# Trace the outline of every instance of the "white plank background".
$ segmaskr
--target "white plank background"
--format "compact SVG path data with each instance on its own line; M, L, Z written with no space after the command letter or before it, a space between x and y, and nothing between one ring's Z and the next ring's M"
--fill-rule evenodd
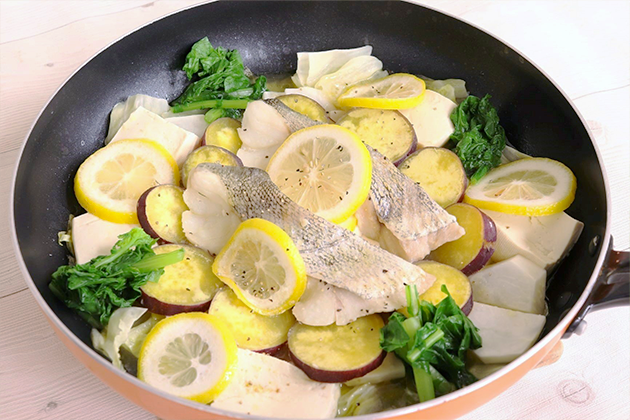
M0 232L0 417L4 419L130 419L147 420L156 418L109 389L77 362L54 335L27 289L14 257L8 224L9 191L18 151L31 124L48 98L69 74L94 53L120 36L150 20L197 2L193 0L167 1L84 1L0 0L0 194L2 198ZM544 69L573 100L593 130L604 160L612 193L612 229L617 249L630 249L630 197L628 193L630 182L630 45L630 3L626 1L456 1L430 0L423 3L460 17L493 33L518 49ZM630 311L625 307L590 314L586 334L566 340L564 354L557 363L531 372L522 380L492 402L465 416L466 420L491 419L547 419L570 420L592 419L619 420L630 418L630 338Z

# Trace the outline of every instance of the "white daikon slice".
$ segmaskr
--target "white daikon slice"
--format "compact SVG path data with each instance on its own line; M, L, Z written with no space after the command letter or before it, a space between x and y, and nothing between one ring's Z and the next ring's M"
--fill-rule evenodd
M489 266L470 276L475 301L508 309L535 314L546 315L545 297L546 271L523 256L518 255L511 258Z
M546 320L545 316L515 311L475 302L472 310L468 317L479 330L482 340L482 347L471 352L482 362L486 364L509 363L521 355L534 345L540 335Z

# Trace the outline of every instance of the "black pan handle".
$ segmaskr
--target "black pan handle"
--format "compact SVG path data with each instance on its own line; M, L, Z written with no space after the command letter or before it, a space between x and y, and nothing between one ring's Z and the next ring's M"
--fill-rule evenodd
M630 304L630 273L629 269L630 253L623 251L616 251L612 249L613 240L611 239L606 258L601 270L598 278L591 293L573 321L569 326L563 337L566 338L584 328L584 317L591 311L603 309L611 307Z

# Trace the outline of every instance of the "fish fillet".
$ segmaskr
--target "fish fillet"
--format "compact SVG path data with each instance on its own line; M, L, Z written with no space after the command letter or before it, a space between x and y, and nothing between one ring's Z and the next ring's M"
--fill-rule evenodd
M465 233L463 228L458 225L454 216L449 214L440 206L416 183L397 169L391 162L378 152L368 147L371 153L373 165L370 195L370 202L379 221L386 229L381 230L379 240L383 247L403 258L413 262L421 260L433 250L445 243L458 239Z
M298 249L305 263L308 275L327 283L349 291L365 299L384 298L389 300L392 306L403 305L406 299L404 288L405 284L416 284L420 293L429 288L435 279L418 267L366 241L359 236L320 217L303 208L284 195L271 180L266 172L256 168L223 166L216 164L203 163L196 167L190 174L190 182L197 186L198 193L210 199L214 196L217 188L222 191L221 196L227 195L227 201L237 216L242 220L260 218L270 221L281 228L291 237Z
M433 200L427 194L419 185L403 174L384 156L377 151L366 145L371 155L373 164L370 194L370 202L363 204L372 208L365 208L357 214L362 232L367 225L373 233L376 227L373 219L365 219L365 216L376 216L379 226L379 238L367 236L378 241L382 247L406 260L414 262L423 259L432 250L437 248L443 244L457 239L464 234L464 229L457 224L455 217L449 214ZM265 101L276 110L286 120L288 128L293 132L307 127L322 124L292 110L277 99L270 99Z

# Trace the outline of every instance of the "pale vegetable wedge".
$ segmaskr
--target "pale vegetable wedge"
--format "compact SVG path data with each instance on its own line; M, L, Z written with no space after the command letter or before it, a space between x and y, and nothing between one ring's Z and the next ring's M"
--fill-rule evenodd
M238 349L238 361L234 370L232 381L222 393L212 402L212 407L246 415L250 414L267 418L305 418L326 419L334 417L336 412L340 391L338 384L326 384L317 382L310 379L299 369L290 363L271 356L242 349Z
M380 60L372 56L360 56L350 60L335 72L323 76L315 85L316 88L321 90L332 98L336 98L348 87L367 80L384 77L388 74L382 71L383 64Z
M546 279L546 271L539 266L519 254L510 259L488 266L470 277L475 301L508 309L535 314L546 315L545 293Z
M156 114L147 110L142 107L140 107L132 113L124 124L120 128L112 139L108 146L118 141L130 139L147 139L157 143L168 151L180 167L183 164L186 158L192 150L199 145L200 138L196 135L179 127Z
M545 324L545 316L514 311L476 302L470 314L469 318L479 330L484 346L471 352L485 364L508 363L520 356L530 348L537 340Z
M550 273L569 252L578 239L582 231L584 224L565 213L560 213L547 216L531 217L507 214L488 210L484 211L494 221L497 229L497 240L495 244L495 251L490 262L499 262L517 255L521 255L545 269Z
M450 119L450 115L457 106L456 103L434 91L427 90L424 95L424 100L415 107L399 111L413 124L420 147L442 147L447 141L454 130L454 126Z

